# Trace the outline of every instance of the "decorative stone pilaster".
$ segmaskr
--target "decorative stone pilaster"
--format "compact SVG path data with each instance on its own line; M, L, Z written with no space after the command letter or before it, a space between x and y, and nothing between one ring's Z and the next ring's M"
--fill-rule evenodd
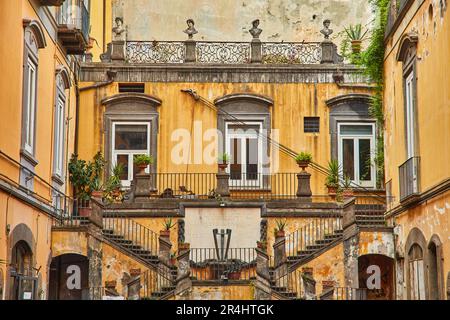
M111 51L111 59L113 62L116 61L125 61L125 41L114 41L112 42Z
M262 63L262 44L260 40L258 39L252 39L251 44L251 63Z
M145 202L149 200L150 193L153 191L152 175L144 173L144 174L139 173L135 175L135 178L133 184L134 192L133 197L135 202Z
M190 245L186 243L179 243L178 246L178 255L177 259L178 263L178 267L175 293L178 297L187 296L186 293L192 289L192 282L190 278L190 262L189 258L190 254Z
M312 193L310 185L311 174L304 170L297 174L298 183L298 187L296 195L300 201L304 202L310 202L312 201L311 197Z
M355 207L355 197L346 201L342 207L343 216L342 219L343 234L344 258L344 275L345 287L355 288L359 288L358 269L359 241L359 234L356 222Z
M275 238L275 242L273 246L274 254L274 259L275 267L277 267L280 265L284 264L287 260L286 249L286 244L285 246L286 241L284 236L282 237L278 236Z
M185 220L183 219L178 219L178 243L184 243L185 241Z
M167 264L169 263L172 245L170 241L170 232L162 231L161 230L159 237L159 250L158 254L159 260Z
M333 42L328 40L324 40L321 44L322 54L321 64L335 63L334 62L335 54L335 46Z
M87 250L88 266L89 271L88 276L88 284L89 290L86 298L89 300L102 300L102 292L99 288L103 287L102 282L102 243L97 236L88 235L88 246Z
M269 268L269 257L266 251L258 248L256 250L257 257L256 258L257 267L256 265L256 273L255 294L255 300L270 300L271 296L271 288Z
M355 210L355 198L351 198L344 203L342 207L342 223L344 241L356 235L358 231L357 228Z
M217 184L216 193L223 197L229 197L230 195L229 184L230 174L227 173L223 171L222 171L216 174L217 181Z
M196 41L194 40L188 40L186 41L185 42L185 43L186 54L184 63L195 63L196 61Z

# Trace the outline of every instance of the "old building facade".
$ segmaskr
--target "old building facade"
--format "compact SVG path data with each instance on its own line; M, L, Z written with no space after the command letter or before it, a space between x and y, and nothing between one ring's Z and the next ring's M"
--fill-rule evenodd
M449 137L444 133L447 97L437 92L441 127L428 125L429 118L414 118L420 148L405 155L399 147L409 141L397 119L404 116L403 85L411 69L431 79L435 65L449 49L439 46L448 35L447 10L436 13L439 3L432 3L432 22L422 25L422 15L429 14L428 1L394 7L386 35L386 59L385 128L369 112L374 86L360 67L351 64L338 53L344 26L371 21L376 15L362 2L336 1L343 6L333 11L322 2L282 1L251 1L225 6L226 1L195 1L178 6L162 1L32 1L23 1L19 9L3 1L0 12L13 12L1 22L22 39L15 39L23 54L11 54L12 44L0 46L2 55L14 56L14 62L0 62L15 76L17 92L2 96L5 106L22 113L10 112L2 119L2 132L13 132L12 139L2 135L1 223L0 282L4 299L337 299L446 299L446 271L445 248L448 235L448 207L445 196L448 168L441 152L430 160L443 161L438 172L422 158L427 139L441 139L443 150ZM100 153L104 158L96 184L70 184L69 177L84 174L82 160L98 159ZM406 173L400 164L420 156L420 186L407 196L401 179ZM385 129L386 185L374 160L378 133ZM413 102L414 110L427 107L423 96ZM1 93L10 91L10 80L0 82ZM115 178L122 184L120 189L108 187ZM414 91L421 92L419 80L413 80ZM136 159L152 156L142 166ZM435 88L445 90L444 77ZM97 175L89 170L87 180ZM419 29L421 37L410 34Z

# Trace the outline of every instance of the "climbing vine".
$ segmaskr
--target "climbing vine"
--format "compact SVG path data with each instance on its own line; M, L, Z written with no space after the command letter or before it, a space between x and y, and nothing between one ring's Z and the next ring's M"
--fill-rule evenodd
M377 21L372 31L367 49L361 53L361 57L358 62L364 67L366 75L374 82L376 86L369 111L372 116L376 119L378 128L377 137L377 142L375 159L375 163L377 170L377 186L381 187L384 180L384 125L383 102L383 97L384 81L383 77L384 57L385 51L384 42L385 30L387 23L390 0L369 0L370 4L374 6L377 13Z

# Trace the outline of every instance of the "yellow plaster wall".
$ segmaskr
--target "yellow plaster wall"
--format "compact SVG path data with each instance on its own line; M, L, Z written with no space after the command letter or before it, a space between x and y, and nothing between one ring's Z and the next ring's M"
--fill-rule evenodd
M217 125L217 116L216 112L186 94L182 93L181 89L193 88L201 96L211 101L228 94L245 92L265 95L272 98L275 102L271 108L272 120L272 129L277 129L279 134L276 140L296 151L310 151L313 155L315 161L325 167L330 159L329 111L325 101L336 96L352 92L366 92L361 89L339 89L336 84L278 84L256 83L251 84L233 83L146 83L145 90L147 94L156 96L163 101L159 109L160 120L159 124L158 147L158 172L197 173L217 172L217 164L208 164L201 160L196 163L196 159L192 158L190 164L175 164L170 157L173 147L177 145L179 141L172 141L172 133L178 129L185 129L191 132L193 120L200 122L204 133L207 129L215 129ZM114 83L108 87L82 92L81 98L79 142L80 148L80 156L84 159L90 159L98 151L104 149L103 120L101 100L118 92L118 84ZM320 134L303 134L303 116L320 116ZM279 172L298 172L299 170L292 158L280 153L279 160ZM312 182L313 195L326 195L326 189L324 185L324 176L313 171ZM200 150L204 151L208 143L204 142ZM82 86L87 86L92 83L83 83ZM190 155L194 154L194 144Z
M214 286L197 286L193 285L191 294L190 299L193 300L254 300L254 286L250 284L245 284L243 285L236 285Z
M440 16L439 1L426 0L419 8L419 1L415 1L403 22L387 43L385 61L384 111L386 122L385 133L385 155L386 181L392 180L392 188L395 202L394 206L398 204L399 198L399 178L398 167L406 161L406 146L404 121L405 115L404 108L402 63L395 60L398 52L401 36L406 33L415 31L419 36L417 51L417 117L420 164L420 183L422 192L450 177L450 136L449 132L450 124L450 76L447 71L450 67L450 9L445 10L443 19ZM428 10L430 4L434 4L432 21L428 18Z
M158 237L160 232L160 231L164 229L164 225L163 225L166 219L167 218L160 218L153 217L149 218L133 218L133 220L154 232L155 232ZM177 220L176 218L172 218L172 222L176 225L171 229L170 238L172 246L171 252L175 253L178 249L178 227Z
M344 250L343 243L339 243L339 244L332 248L328 250L316 258L301 267L306 267L313 268L313 277L316 282L316 294L319 295L322 293L322 281L330 280L335 282L337 287L341 287L345 286L344 279Z
M52 256L55 257L65 254L77 254L85 256L89 255L88 254L88 236L85 231L74 232L73 230L61 231L52 231Z

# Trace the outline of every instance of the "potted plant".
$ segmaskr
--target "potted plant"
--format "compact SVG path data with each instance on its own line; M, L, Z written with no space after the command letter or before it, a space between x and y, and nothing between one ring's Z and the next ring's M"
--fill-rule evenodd
M236 260L236 261L233 262L229 270L228 275L228 279L231 280L240 280L242 267L240 262Z
M170 265L175 266L177 261L176 257L176 253L174 252L173 251L170 255L170 259L169 261Z
M160 231L160 236L163 237L170 237L170 230L174 227L175 223L174 225L172 218L167 218L169 219L165 219L163 224L164 228L164 229Z
M352 187L351 188L352 182L349 176L348 175L344 175L344 178L342 183L343 191L343 196L348 198L349 197L353 197L354 195L354 193Z
M367 34L368 30L363 31L362 25L360 24L356 24L358 25L350 25L349 28L345 28L345 32L346 32L348 38L350 39L352 48L352 52L355 54L359 54L361 51L361 46L362 42Z
M230 161L230 157L226 152L219 157L219 161L218 166L221 172L226 171L224 170L228 167L229 159Z
M329 161L328 165L327 174L325 185L326 185L328 189L328 193L331 195L336 195L337 191L339 187L339 178L340 166L337 160L333 159L333 160Z
M190 248L190 244L183 241L182 241L178 243L178 251L180 251L189 250Z
M276 238L284 238L285 236L285 228L287 224L287 222L286 220L282 221L283 220L278 220L277 222L276 220L276 225L277 225L275 229L274 230L274 234Z
M99 151L94 157L92 161L87 162L84 160L78 159L78 155L74 154L72 156L68 166L69 172L69 180L72 184L75 190L76 198L76 203L78 210L79 216L89 216L92 210L90 204L90 200L94 191L97 191L101 189L101 174L105 164L105 160Z
M261 241L257 241L257 248L263 250L263 251L267 250L267 241L265 240Z
M149 165L153 164L154 160L152 156L150 155L145 154L141 154L139 155L135 155L134 158L134 164L139 168L140 172L138 173L143 174L145 173L145 171Z
M304 171L307 166L308 168L308 166L312 160L312 154L307 152L302 152L296 156L295 159L299 167Z

